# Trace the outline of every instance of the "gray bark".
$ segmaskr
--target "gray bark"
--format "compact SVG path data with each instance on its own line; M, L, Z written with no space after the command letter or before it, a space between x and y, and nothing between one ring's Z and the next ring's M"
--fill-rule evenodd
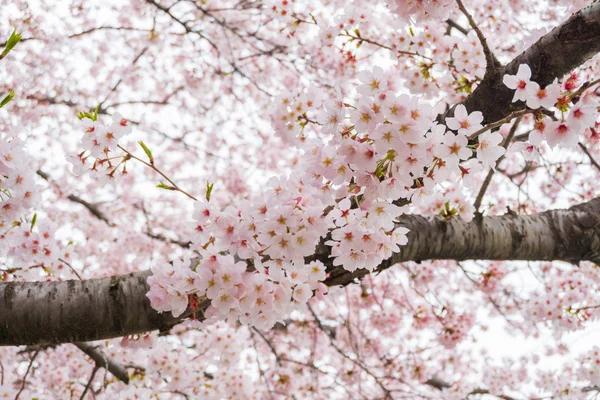
M179 321L171 317L170 313L160 314L152 309L146 295L148 290L147 279L151 272L144 271L127 275L81 281L39 282L32 283L24 282L0 283L0 345L42 344L76 342L122 336L150 331L158 329L166 330Z

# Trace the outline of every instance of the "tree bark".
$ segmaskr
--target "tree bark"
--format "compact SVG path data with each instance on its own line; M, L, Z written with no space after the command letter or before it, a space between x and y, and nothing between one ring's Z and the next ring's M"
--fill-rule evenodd
M449 259L458 261L467 260L562 261L576 264L582 261L589 261L600 264L600 197L565 210L546 211L538 214L521 216L510 213L502 216L478 217L467 223L458 218L445 222L442 217L425 217L414 215L406 215L400 218L399 225L410 228L409 243L387 260L378 266L377 270L384 270L399 262ZM329 286L345 285L367 274L367 270L357 270L352 273L339 268L331 270L325 283Z
M0 345L24 345L90 341L111 338L157 330L166 330L190 315L189 311L177 319L169 313L159 314L151 307L146 295L149 288L146 281L151 272L143 271L123 276L81 281L41 282L13 282L0 284ZM378 270L384 270L399 262L445 259L462 260L474 259L487 260L517 260L540 261L561 260L573 263L584 261L600 262L600 197L589 202L564 210L555 210L527 216L506 215L502 216L480 217L468 223L458 218L446 222L442 217L402 216L398 224L410 229L407 245L379 266ZM349 284L368 273L365 269L351 273L340 267L333 267L328 246L320 245L312 259L318 259L327 264L329 275L325 283L330 286Z
M595 3L575 13L566 21L544 36L508 64L493 71L488 71L479 85L462 103L469 112L482 111L484 118L482 125L501 120L515 111L525 109L525 103L521 102L511 103L515 91L505 86L502 81L505 74L515 75L520 64L528 64L532 72L532 80L538 83L542 88L553 82L554 78L560 78L585 62L600 51L600 1Z
M100 279L51 282L13 282L0 284L0 345L45 344L79 342L129 335L158 329L165 330L177 323L179 319L172 318L170 313L160 314L152 309L146 295L149 288L146 281L151 271L142 271L137 273Z

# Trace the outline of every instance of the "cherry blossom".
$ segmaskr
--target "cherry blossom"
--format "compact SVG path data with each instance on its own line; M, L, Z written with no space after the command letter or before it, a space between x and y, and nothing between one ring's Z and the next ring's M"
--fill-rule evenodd
M517 2L389 0L385 2L289 1L201 3L156 1L71 4L61 1L33 6L30 1L7 2L0 43L0 101L13 89L15 98L0 108L0 278L3 284L111 278L111 296L127 295L119 277L134 277L151 321L171 321L154 330L88 344L125 373L95 363L74 343L0 348L2 379L0 397L109 399L422 398L457 400L471 397L584 399L598 394L598 350L588 332L600 315L597 266L591 262L467 260L414 259L415 247L429 245L431 226L457 234L451 245L461 245L460 230L497 220L518 219L592 200L598 195L598 57L593 57L581 66L562 60L572 71L561 77L535 56L517 57L532 46L558 40L552 29L594 11L587 1ZM503 76L502 97L514 100L493 109L467 99L486 91L489 52L505 66L526 59L515 74ZM522 355L489 345L513 340L528 344ZM6 56L4 49L14 28L23 32L23 40ZM115 324L127 326L141 316L120 312ZM570 51L568 45L544 57ZM544 81L532 80L532 68Z
M548 109L552 108L555 104L560 95L561 89L556 79L553 83L542 89L540 87L536 82L529 82L527 85L527 97L526 102L527 106L533 109L536 109L540 107L544 107Z
M473 112L469 114L463 104L456 107L454 113L454 117L446 118L446 124L449 128L458 132L458 134L468 136L481 129L482 127L481 123L483 120L483 114L478 111Z
M519 67L516 75L504 75L503 82L508 88L515 90L515 93L512 100L513 102L520 101L527 101L528 97L540 97L537 89L540 85L532 85L531 78L531 70L527 64L521 64Z
M549 121L545 134L546 140L551 147L558 145L569 148L575 146L579 140L576 123L569 121Z
M505 153L505 149L499 144L504 140L500 133L488 131L482 134L478 137L477 158L482 162L484 166L491 168L495 170L496 166L496 161Z

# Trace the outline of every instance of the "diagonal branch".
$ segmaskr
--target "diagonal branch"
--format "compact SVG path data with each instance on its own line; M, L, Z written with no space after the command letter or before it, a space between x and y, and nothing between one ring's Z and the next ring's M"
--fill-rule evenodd
M485 194L487 190L496 171L491 167L482 185L474 203L475 212L479 214L479 209L482 203ZM521 120L521 117L518 117L513 124L502 146L508 151L508 147L512 141L516 131L517 130ZM506 151L496 162L496 167L500 165L501 161L506 157Z
M475 31L478 38L483 48L484 54L486 61L486 75L491 74L496 74L497 70L501 65L491 50L484 35L477 25L472 16L465 7L462 0L456 0L458 6L460 10L466 17L471 27Z
M91 203L74 194L71 194L66 197L69 201L80 204L86 208L96 218L104 222L110 227L117 227L117 225L108 218L104 212L100 209L96 203ZM189 249L192 242L175 239L172 239L160 233L153 233L149 228L143 233L150 238L170 244L175 244L182 248ZM38 168L37 174L45 180L50 182L50 178L49 174L39 169ZM143 209L144 214L148 220L148 215L145 209ZM76 274L78 273L73 270Z
M586 155L589 159L591 163L596 169L600 170L600 165L595 159L592 154L591 154L587 148L583 143L579 142L578 145L581 149Z
M73 344L90 357L94 361L97 368L104 368L110 372L121 381L125 383L129 383L129 376L125 367L103 353L99 348L101 346L94 346L88 343L77 342Z
M500 120L514 112L525 109L525 102L511 103L514 92L503 84L502 77L506 74L515 75L520 64L528 64L532 72L531 80L535 81L542 87L548 86L555 78L560 78L575 68L581 65L600 51L600 1L595 3L575 13L566 21L541 38L534 44L506 65L499 68L497 74L487 74L476 89L462 103L469 112L480 111L484 114L483 125Z

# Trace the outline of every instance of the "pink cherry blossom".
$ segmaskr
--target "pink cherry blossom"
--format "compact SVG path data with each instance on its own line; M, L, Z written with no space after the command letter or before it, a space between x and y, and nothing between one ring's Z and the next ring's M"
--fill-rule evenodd
M560 96L561 88L556 79L554 82L543 89L535 82L529 82L527 85L527 96L526 103L529 108L535 109L542 107L549 109L554 106Z
M13 89L15 97L0 108L0 289L28 288L28 302L44 293L43 287L62 287L43 301L69 297L63 308L77 307L81 298L114 305L89 315L97 330L46 321L52 338L26 323L38 317L34 308L9 315L22 330L13 341L38 332L51 345L0 346L0 398L163 399L275 399L420 398L454 400L473 398L588 398L598 393L600 350L589 341L600 312L598 269L590 255L561 247L540 257L521 253L529 231L544 232L544 224L524 224L507 254L493 228L519 221L551 221L554 214L571 223L554 224L564 242L595 230L586 217L596 204L600 133L597 93L600 62L592 47L564 46L566 30L578 44L581 18L593 20L599 11L586 0L544 2L421 0L369 2L266 0L262 2L194 2L136 1L37 2L18 0L3 5L11 31L1 39L3 50L14 28L24 35L14 50L0 56L0 102ZM489 62L490 51L504 66L520 65L515 75L503 75L504 89ZM102 341L69 343L69 328L81 339ZM538 236L542 246L553 242L557 233ZM97 365L83 349L87 348L106 361ZM569 262L539 261L557 254ZM511 340L528 344L504 349ZM5 314L21 303L4 304ZM532 69L544 80L532 81Z
M502 136L497 132L488 131L480 135L478 138L479 143L477 149L477 158L482 162L484 166L491 168L495 170L497 161L506 151L500 144L503 140Z
M531 70L527 64L521 64L519 67L516 75L504 75L503 79L503 83L509 88L515 90L515 93L512 100L513 102L520 101L526 101L530 95L531 91L530 86L532 85L531 78ZM533 94L537 96L537 92Z
M446 118L446 124L448 128L457 131L459 134L468 136L481 129L482 127L481 123L483 120L483 114L478 111L473 112L469 114L464 105L458 105L454 111L454 117Z
M549 121L545 133L546 140L551 147L555 147L557 145L569 148L575 146L579 140L578 127L573 121Z

